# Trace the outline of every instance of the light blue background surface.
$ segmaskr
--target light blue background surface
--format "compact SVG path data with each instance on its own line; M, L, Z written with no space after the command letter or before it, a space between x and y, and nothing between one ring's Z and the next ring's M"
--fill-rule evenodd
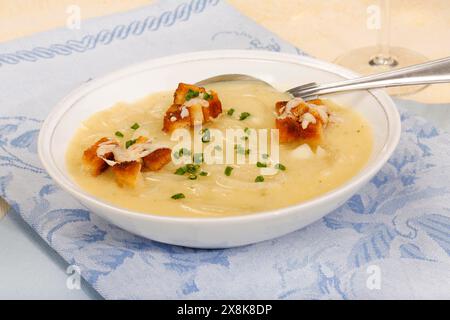
M5 299L99 299L103 298L84 281L82 281L80 290L76 289L71 290L66 286L67 276L66 272L68 265L59 255L40 238L38 234L21 219L16 212L10 212L4 219L0 220L0 255L1 259L0 268L0 300Z
M341 208L308 227L278 239L240 248L224 250L196 250L165 245L133 236L92 215L53 183L42 169L36 155L36 137L43 119L56 102L79 84L118 68L150 58L188 51L225 48L269 50L301 54L298 50L237 13L221 0L162 1L156 5L127 13L93 20L85 23L80 32L61 29L0 45L0 106L0 193L21 215L65 260L80 266L86 280L106 298L243 298L303 298L332 299L367 298L450 298L450 169L450 136L439 132L429 123L402 111L403 133L399 148L376 178ZM65 264L41 243L13 214L0 222L2 256L7 257L0 270L14 270L14 274L1 272L0 296L79 298L98 297L90 290L72 292L65 289ZM380 290L372 290L366 285L371 265L380 269L382 277ZM410 102L400 102L405 106L411 106Z

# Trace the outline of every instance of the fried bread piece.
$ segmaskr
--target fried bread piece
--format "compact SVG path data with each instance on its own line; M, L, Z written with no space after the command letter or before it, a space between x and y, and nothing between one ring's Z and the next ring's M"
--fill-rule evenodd
M97 156L97 151L100 145L109 141L113 144L114 142L104 137L99 140L94 144L90 147L84 151L82 159L83 164L88 170L92 176L98 176L108 168L108 164L101 158ZM104 154L104 158L109 160L113 160L114 156L112 152Z
M124 161L116 164L112 167L112 171L114 172L116 180L119 186L132 187L136 186L141 171L158 171L165 165L171 161L171 148L159 148L148 154L148 144L150 143L149 139L143 136L139 136L136 140L136 143L131 146L127 151L135 154L127 159L137 159L133 161Z
M171 149L167 148L159 148L148 155L142 158L143 162L142 172L143 171L157 171L159 170L171 161Z
M278 116L276 119L276 127L279 131L280 141L282 143L289 143L300 139L314 141L319 141L322 137L323 133L323 129L327 124L329 115L321 100L319 99L313 100L306 103L298 98L291 101L281 101L276 103L275 109Z
M141 171L158 171L165 165L171 161L171 148L159 148L149 153L151 146L150 140L142 135L136 139L134 144L128 148L120 147L116 141L106 138L101 139L84 151L82 158L83 163L93 176L98 176L109 167L111 167L118 185L122 187L135 187ZM98 149L103 147L103 151Z
M187 128L191 127L191 115L188 109L183 110L182 105L172 104L166 112L163 122L163 131L168 132L168 133L181 128ZM187 116L186 114L187 111Z
M213 118L217 118L222 112L222 105L216 92L212 91L207 92L204 88L188 84L180 83L174 94L174 99L173 103L166 112L163 125L163 131L170 132L180 128L186 128L194 126L197 122L202 123L208 122Z
M129 162L124 162L115 164L112 168L113 173L114 173L117 184L121 187L135 187L138 181L138 180L142 166L142 161L131 161Z
M149 154L142 157L143 164L141 169L143 172L150 171L157 171L159 170L171 161L171 154L172 150L169 148L163 147L156 149ZM143 136L141 136L137 139L136 144L143 144L149 142L149 139Z

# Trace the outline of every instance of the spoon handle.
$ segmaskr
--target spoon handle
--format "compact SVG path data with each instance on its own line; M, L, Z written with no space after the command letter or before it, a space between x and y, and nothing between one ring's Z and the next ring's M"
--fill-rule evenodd
M392 87L410 85L415 85L450 82L450 57L432 61L403 68L377 74L332 83L317 85L309 85L299 86L287 91L297 97L305 98L316 95L332 93L353 90L357 90Z

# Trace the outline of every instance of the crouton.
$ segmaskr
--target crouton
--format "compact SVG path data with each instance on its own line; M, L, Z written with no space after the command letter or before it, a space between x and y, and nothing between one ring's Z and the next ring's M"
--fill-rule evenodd
M184 128L189 128L191 125L191 118L190 113L188 116L182 117L182 105L177 104L173 104L166 112L163 122L163 131L167 132L171 132L177 129Z
M109 141L109 138L102 138L90 147L84 151L82 159L83 164L88 170L92 176L97 176L104 172L107 169L108 165L103 159L97 156L97 150L102 143ZM111 152L104 155L104 159L113 160L114 156L112 152Z
M279 116L283 113L284 109L285 108L288 101L278 101L277 103L276 101L275 108L276 114Z
M186 101L186 97L190 91L198 93L204 93L206 92L205 88L201 87L196 87L198 86L183 83L179 83L178 87L174 93L174 99L173 103L176 104L181 105L185 103ZM191 97L194 98L194 97L195 96Z
M276 127L279 131L280 143L289 143L301 139L306 140L310 140L311 142L318 141L322 138L324 125L327 125L327 119L323 119L326 115L321 115L319 111L305 103L301 102L296 106L287 111L286 108L289 101L281 101L276 103L275 108L278 117L276 120ZM323 105L321 100L317 99L315 100L309 101L307 102L318 106Z
M279 131L279 137L281 143L287 143L295 141L300 139L309 140L320 140L322 137L322 128L323 126L321 122L317 122L316 124L309 124L307 128L305 129L302 128L302 124L297 120L290 118L283 119L276 119L276 127Z
M167 148L161 148L154 151L148 155L143 158L143 166L142 171L157 171L159 170L171 161L171 149Z
M217 118L222 112L222 105L216 92L212 91L206 92L205 88L199 87L192 85L180 83L174 94L174 99L173 103L166 112L164 119L163 131L170 132L180 128L184 128L193 127L196 122L199 121L203 123L207 122L213 118Z
M139 161L133 161L129 162L124 162L116 164L112 167L113 174L114 173L117 184L121 187L135 187L138 181L138 180L142 166L142 163Z
M281 143L287 143L295 141L299 139L300 137L301 128L301 124L296 120L291 118L287 118L283 119L276 119L276 127L279 131L279 138Z
M211 97L208 101L209 103L209 107L204 107L202 108L203 112L204 120L206 122L210 120L212 118L217 118L222 112L222 105L217 93L211 90L210 93Z

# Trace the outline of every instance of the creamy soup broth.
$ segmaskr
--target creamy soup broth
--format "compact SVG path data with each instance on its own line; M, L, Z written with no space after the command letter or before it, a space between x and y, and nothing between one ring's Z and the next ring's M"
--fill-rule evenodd
M109 170L97 177L92 177L82 166L82 152L102 137L112 137L122 142L140 135L147 136L157 143L173 146L178 142L170 141L170 136L161 130L164 115L173 98L173 92L155 93L135 103L120 103L110 108L95 114L85 121L76 133L69 145L67 153L67 168L73 178L86 192L115 205L136 211L158 215L188 217L220 217L247 214L290 206L319 196L343 184L359 172L369 159L372 149L372 134L370 126L358 113L349 108L338 106L324 99L324 103L338 120L328 125L323 138L319 145L321 152L317 152L317 145L311 146L313 154L308 157L298 155L297 148L305 142L300 142L280 145L280 161L287 169L272 176L264 176L264 182L255 183L255 178L260 174L260 169L254 164L230 165L234 168L229 177L223 173L228 164L201 164L201 170L208 172L208 176L200 176L195 180L189 180L186 176L174 175L175 170L181 166L170 163L158 172L144 172L136 188L120 187L115 183L113 173ZM204 128L215 128L219 129L234 128L274 128L274 106L277 101L291 99L287 94L278 92L261 84L244 82L218 83L206 88L217 92L222 102L223 114L209 123L204 124ZM240 122L239 115L243 112L249 112L251 116ZM185 199L174 200L170 197L179 193L184 193ZM136 122L140 124L139 130L133 130L129 127ZM124 138L118 138L113 135L117 131L123 132ZM227 115L227 111L231 108L235 110L232 116Z

